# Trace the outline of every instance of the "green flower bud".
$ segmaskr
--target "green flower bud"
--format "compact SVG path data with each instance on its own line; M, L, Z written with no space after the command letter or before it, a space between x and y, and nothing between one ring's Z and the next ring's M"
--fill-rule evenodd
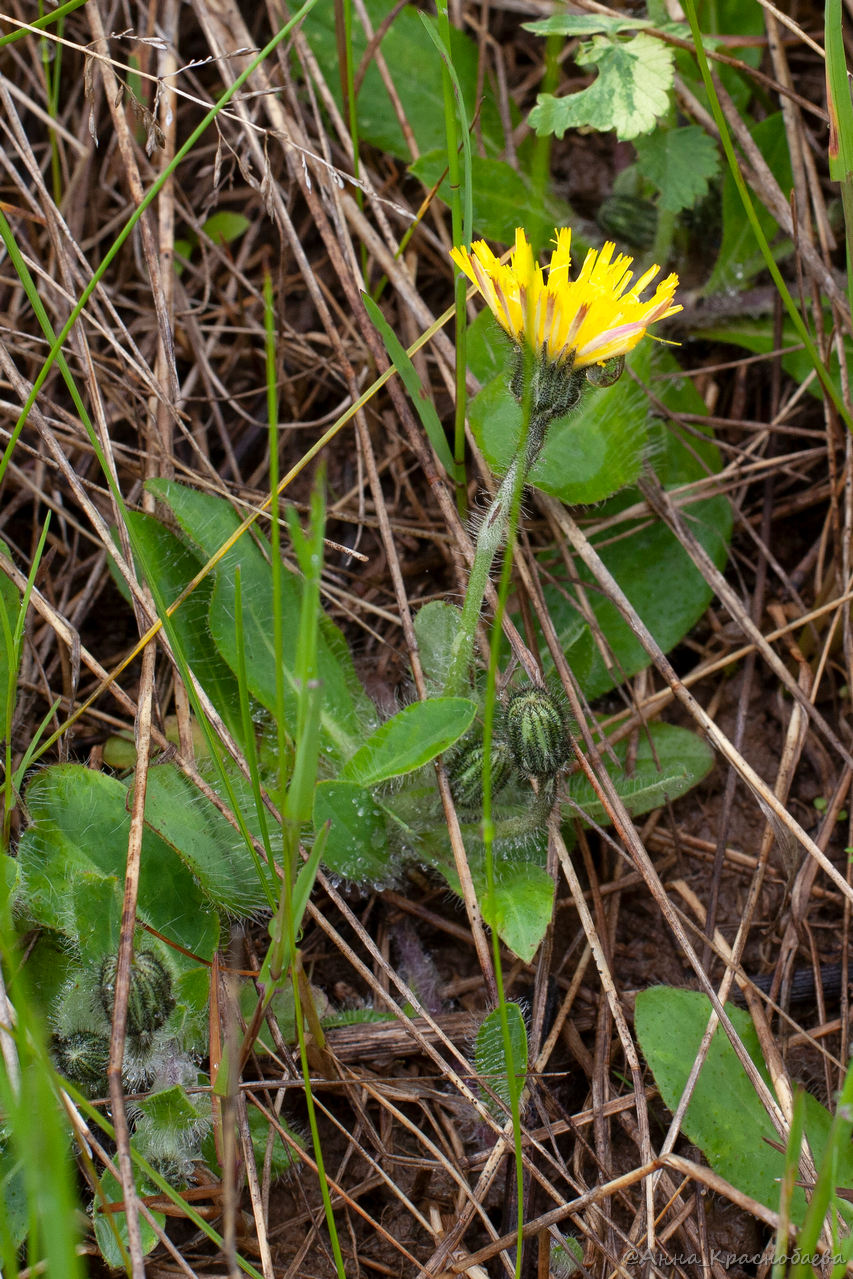
M559 700L544 689L530 687L518 690L511 695L505 714L505 730L518 770L525 775L541 779L553 779L565 766L571 754L568 718Z
M458 753L449 767L449 779L455 802L460 809L478 810L482 807L483 793L483 766L485 751L482 743L472 743ZM513 756L506 743L499 739L493 739L491 749L491 788L493 796L504 788L515 770Z
M109 1058L109 1039L103 1035L93 1031L79 1030L65 1036L55 1035L52 1042L53 1055L58 1070L69 1080L96 1092L106 1088L106 1077Z
M584 370L574 372L571 360L558 363L547 359L543 354L533 358L522 348L517 348L515 355L515 364L510 384L511 391L519 402L524 402L526 376L530 378L530 403L531 425L538 420L548 424L553 418L565 415L579 403L586 380Z
M140 951L132 958L126 1027L128 1038L146 1044L167 1020L175 1005L170 974L158 957L152 951ZM99 995L106 1017L112 1019L115 996L117 957L107 956L102 963L99 984Z
M642 249L650 249L653 245L657 229L658 217L657 207L650 201L629 195L613 195L604 201L600 207L596 216L597 223L609 238Z

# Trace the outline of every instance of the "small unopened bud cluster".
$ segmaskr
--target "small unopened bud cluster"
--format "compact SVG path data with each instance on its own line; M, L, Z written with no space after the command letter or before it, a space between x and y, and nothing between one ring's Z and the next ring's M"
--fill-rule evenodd
M114 1010L117 955L107 955L98 967L86 965L75 971L58 997L54 1020L57 1028L52 1041L54 1059L60 1072L92 1096L105 1094L110 1040L110 1026ZM158 1072L154 1062L159 1060L170 1037L166 1024L175 1006L171 974L161 959L150 950L140 950L133 957L128 995L126 1029L126 1050L123 1074L128 1085L135 1086L147 1083Z
M570 360L559 365L543 356L533 356L523 348L516 348L514 366L510 381L510 389L520 404L524 401L525 393L529 394L531 422L542 420L547 424L555 418L569 413L579 402L587 380L584 370L574 371Z
M560 697L542 688L530 686L513 692L497 725L491 748L491 793L497 797L515 777L532 778L541 783L553 783L566 766L571 756L571 720ZM482 742L472 741L462 746L449 761L448 774L455 802L461 812L478 812L482 809L484 749Z
M533 687L515 691L511 696L506 709L504 720L506 736L517 767L523 775L541 780L553 780L565 768L571 753L568 718L560 699L544 689Z
M131 967L126 1019L126 1033L129 1039L144 1047L150 1045L154 1036L167 1020L175 1005L170 974L157 956L151 951L142 950L134 955ZM112 1021L115 996L115 986L118 957L107 956L101 965L98 992L105 1016Z
M480 811L483 800L483 770L485 751L482 743L471 743L461 750L452 760L449 771L451 789L457 806L462 810ZM491 760L491 792L496 796L508 784L515 770L514 759L506 742L499 738L492 741Z

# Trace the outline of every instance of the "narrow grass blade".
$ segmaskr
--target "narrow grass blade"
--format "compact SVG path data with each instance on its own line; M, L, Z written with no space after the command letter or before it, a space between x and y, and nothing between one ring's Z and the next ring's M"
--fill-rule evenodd
M853 418L820 358L818 351L774 259L763 230L759 223L754 205L735 153L730 131L717 94L704 48L694 0L684 0L685 12L691 27L695 53L728 164L742 200L745 212L754 232L756 241L791 320L808 354L823 389L832 402L848 429L853 433Z
M831 179L840 183L845 225L847 260L848 293L853 314L853 217L853 104L843 39L841 0L825 0L825 34L827 101L830 119L828 154Z
M433 402L426 391L408 354L387 322L378 304L366 293L361 294L369 315L381 337L391 360L406 388L436 455L451 478L456 477L457 467Z

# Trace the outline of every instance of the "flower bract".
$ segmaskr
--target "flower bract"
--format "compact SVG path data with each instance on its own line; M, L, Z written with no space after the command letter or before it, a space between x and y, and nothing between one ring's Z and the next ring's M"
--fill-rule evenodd
M455 263L476 286L503 328L519 347L527 345L553 363L579 369L627 354L639 343L649 326L683 309L672 303L679 278L672 273L658 284L653 295L645 302L639 297L661 270L655 264L632 285L631 257L619 254L614 260L615 244L608 241L600 251L590 250L575 281L569 278L571 228L558 229L547 277L535 259L525 232L518 227L510 262L504 265L482 239L469 248L455 247L450 252Z

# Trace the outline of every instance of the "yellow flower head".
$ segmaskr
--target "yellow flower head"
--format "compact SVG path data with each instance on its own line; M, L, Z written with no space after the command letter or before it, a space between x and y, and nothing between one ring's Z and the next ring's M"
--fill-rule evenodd
M664 278L648 301L641 301L640 295L661 269L653 265L632 288L631 257L620 254L614 261L615 244L608 241L600 251L590 250L576 281L569 280L571 229L559 229L546 280L542 269L534 260L531 247L524 231L518 227L510 264L502 264L484 241L478 241L469 248L453 248L450 256L478 289L502 327L517 345L528 344L552 362L578 369L624 355L637 345L650 325L683 309L680 305L671 305L679 278L674 273Z

